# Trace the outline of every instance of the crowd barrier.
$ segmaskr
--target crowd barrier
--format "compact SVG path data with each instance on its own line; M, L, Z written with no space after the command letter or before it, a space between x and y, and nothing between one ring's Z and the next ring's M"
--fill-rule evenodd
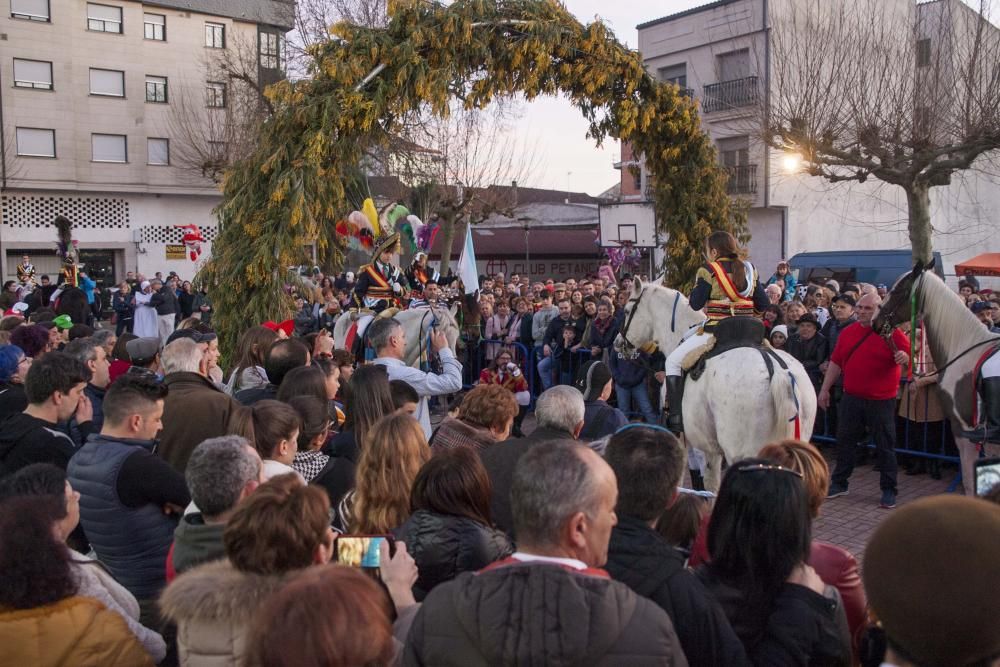
M900 396L897 400L896 421L896 454L932 461L951 463L957 466L957 474L949 484L948 491L954 492L962 483L960 459L952 432L950 420L942 416L941 420L928 420L927 417L940 416L934 413L941 412L940 406L931 406L931 391L924 391L915 396L909 389L909 382L904 378L900 384ZM817 443L836 444L836 403L827 411L819 410L815 421L812 441ZM876 447L870 438L857 444L872 449Z

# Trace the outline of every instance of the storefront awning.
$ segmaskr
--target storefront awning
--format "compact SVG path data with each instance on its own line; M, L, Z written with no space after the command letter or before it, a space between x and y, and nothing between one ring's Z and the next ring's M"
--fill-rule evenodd
M1000 253L984 253L959 264L955 265L955 272L959 277L969 272L976 276L1000 276Z

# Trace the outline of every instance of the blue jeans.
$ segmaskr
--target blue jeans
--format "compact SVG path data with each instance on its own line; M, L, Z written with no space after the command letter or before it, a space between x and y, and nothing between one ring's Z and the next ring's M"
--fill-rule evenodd
M552 356L544 357L538 363L537 368L544 390L549 389L553 384L552 361Z
M618 408L623 412L631 419L633 416L633 408L642 415L646 422L652 424L658 423L657 417L652 407L646 387L643 383L630 388L623 387L615 383L615 388L618 404Z

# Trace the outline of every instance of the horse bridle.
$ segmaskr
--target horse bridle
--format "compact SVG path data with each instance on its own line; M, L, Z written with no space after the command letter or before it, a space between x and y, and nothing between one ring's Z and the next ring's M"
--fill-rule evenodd
M639 348L628 339L627 334L632 321L638 309L639 304L646 291L644 287L637 297L631 298L627 304L632 304L632 308L628 313L628 315L619 333L628 348L635 349ZM671 333L674 333L676 329L676 317L680 296L680 292L676 292L674 302L672 307L671 326Z

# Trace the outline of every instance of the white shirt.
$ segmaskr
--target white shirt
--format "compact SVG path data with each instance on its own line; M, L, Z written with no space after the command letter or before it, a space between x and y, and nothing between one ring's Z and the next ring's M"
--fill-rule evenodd
M518 551L513 554L512 558L522 562L543 562L556 564L578 570L587 570L586 564L576 559L544 556L526 553Z
M289 466L276 460L263 459L263 470L265 481L277 476L290 473L295 473L305 484L305 480L302 475Z
M439 354L443 369L443 374L430 373L408 366L401 360L388 357L376 358L373 363L385 366L390 380L402 380L411 386L418 394L420 398L415 416L423 428L426 438L430 439L432 434L427 397L456 393L462 389L462 365L455 357L450 349L444 348Z

